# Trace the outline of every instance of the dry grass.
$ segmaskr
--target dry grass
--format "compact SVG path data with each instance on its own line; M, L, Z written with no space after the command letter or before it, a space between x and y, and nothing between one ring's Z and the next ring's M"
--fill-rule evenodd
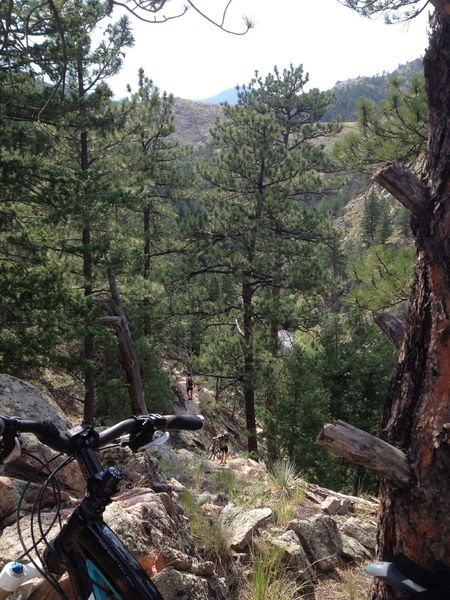
M364 573L362 564L355 566L338 569L333 577L329 576L320 580L315 589L315 600L369 600L373 579Z

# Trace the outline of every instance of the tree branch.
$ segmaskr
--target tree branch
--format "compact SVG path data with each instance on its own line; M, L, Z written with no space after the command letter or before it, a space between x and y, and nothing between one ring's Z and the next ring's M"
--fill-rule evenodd
M385 479L393 486L399 488L407 488L412 482L412 473L410 465L404 452L372 435L339 420L331 424L326 424L317 437L317 443L344 457L351 462L359 465Z
M375 181L390 193L416 217L420 220L426 219L428 213L430 197L429 191L426 185L417 179L413 173L398 163L390 163L378 171L374 176Z
M405 324L394 315L386 310L382 312L377 312L374 316L374 321L389 338L397 349L399 349L406 329Z

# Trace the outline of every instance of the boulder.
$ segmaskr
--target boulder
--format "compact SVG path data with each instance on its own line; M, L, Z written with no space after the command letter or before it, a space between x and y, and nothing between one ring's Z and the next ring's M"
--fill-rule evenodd
M15 515L19 501L21 501L21 509L24 511L29 511L37 500L42 487L37 484L30 484L25 481L4 476L0 476L0 523L4 526L11 523L9 518L12 514L15 522ZM54 506L56 502L51 486L48 486L44 492L39 502L42 508ZM61 500L66 503L70 497L65 493L61 491Z
M341 553L344 558L356 561L366 560L372 558L372 554L361 544L354 538L347 535L341 531L340 533L341 537Z
M20 528L23 542L23 546L18 536L17 527L15 522L9 526L5 527L0 538L0 564L15 560L23 553L24 549L31 550L40 539L41 537L36 515L33 516L33 529L31 529L31 518L29 514L20 520ZM54 512L41 512L41 523L47 539L50 541L55 537L59 530L59 524L57 516ZM66 520L72 509L65 509L60 511L62 521ZM45 548L45 542L41 541L37 545L41 553ZM37 555L32 552L31 556L36 559Z
M273 513L270 508L261 508L249 510L236 506L232 503L228 503L224 508L219 518L219 522L228 545L231 549L239 551L245 548L250 542L255 532L259 529L266 526L272 518Z
M132 490L120 497L106 508L104 515L104 519L123 541L138 560L142 557L149 557L157 563L165 548L171 548L192 557L196 557L195 547L185 524L185 520L180 510L175 506L170 497L166 493L157 494L146 489ZM160 559L163 563L167 561Z
M298 536L293 530L288 530L281 535L275 536L270 532L263 532L261 538L266 542L276 547L282 551L282 555L281 559L283 564L288 568L293 568L298 576L305 580L310 581L314 578L314 572L311 566L310 561L307 556Z
M40 420L48 420L53 422L59 428L64 429L71 428L67 420L62 411L52 399L38 390L34 386L12 376L3 374L0 374L0 414L10 416Z
M328 496L321 504L321 509L326 513L330 515L344 515L349 513L351 508L351 504L349 500L332 496Z
M153 580L161 593L165 600L224 600L227 598L225 586L216 577L207 579L190 573L182 572L176 570L172 568L168 568L154 576Z
M288 528L296 533L311 562L320 570L325 572L333 570L340 565L341 541L337 525L333 518L327 515L319 515L309 520L294 520L289 523Z
M240 477L249 483L261 482L265 475L265 470L263 466L257 462L253 460L248 458L237 457L233 458L229 461L229 467L236 471Z
M9 375L0 374L0 415L50 421L63 431L69 429L70 425L58 405L49 397L30 384ZM39 442L36 437L30 434L21 434L24 447L28 453L34 455L35 459L24 454L5 465L4 470L5 475L25 480L45 470L43 466L51 461L51 469L55 468L63 462L63 458L55 458L57 454ZM80 494L85 488L84 479L76 463L72 462L58 473L58 480L60 485L75 494Z
M352 516L351 518L347 519L340 528L340 531L357 540L361 544L373 552L376 546L376 537L377 531L375 523L369 520L362 520Z

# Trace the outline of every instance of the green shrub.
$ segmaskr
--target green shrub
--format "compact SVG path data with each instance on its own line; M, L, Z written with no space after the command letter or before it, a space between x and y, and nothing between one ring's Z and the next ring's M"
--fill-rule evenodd
M241 595L241 600L292 600L298 596L305 584L298 582L295 576L295 571L291 572L281 566L283 551L272 544L266 543L261 543L255 551L251 553L252 569L250 580L243 588Z

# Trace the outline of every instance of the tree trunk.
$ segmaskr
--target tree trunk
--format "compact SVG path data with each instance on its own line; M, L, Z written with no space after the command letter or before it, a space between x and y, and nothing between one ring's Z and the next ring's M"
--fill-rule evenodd
M150 204L147 204L144 210L144 259L143 272L144 284L148 284L150 276ZM145 337L150 334L149 298L146 293L143 299L143 333ZM143 364L143 371L146 371Z
M89 332L92 324L89 306L86 306L85 321L85 326L88 331L84 337L84 358L86 365L84 369L85 392L84 403L84 421L92 424L94 420L95 392L95 379L94 375L95 355L95 339L93 333ZM84 293L87 302L92 294L93 268L90 226L86 219L82 234L83 262ZM83 170L88 169L88 143L86 131L81 134L81 165Z
M255 400L254 383L254 362L253 339L253 326L252 303L253 292L250 284L245 280L242 285L242 294L244 313L243 323L244 325L244 371L243 373L244 399L248 446L248 451L255 454L258 450L256 432Z
M415 479L409 489L394 489L384 482L381 488L381 519L378 533L379 557L388 561L396 552L402 552L424 567L435 569L438 560L450 567L450 519L447 500L450 496L450 438L449 434L450 408L450 180L450 27L442 15L438 13L424 62L430 115L430 130L427 162L421 182L413 182L410 176L406 196L390 186L393 180L388 168L377 174L377 181L411 209L418 258L412 300L398 363L384 411L382 424L384 439L404 452L409 459ZM400 594L379 583L371 598L378 600L389 600L400 598Z
M380 311L374 315L374 321L387 336L398 350L401 345L405 331L405 326L403 322L398 319L395 315L387 311Z
M125 375L132 410L134 415L148 414L148 410L133 341L126 316L122 306L116 280L111 268L108 268L108 278L111 296L109 299L98 299L98 301L105 305L110 316L99 319L101 323L112 326L115 329L119 344L121 365Z
M273 463L277 457L276 446L274 438L274 429L275 425L274 412L274 406L277 394L277 382L276 369L279 357L279 341L278 337L279 327L280 297L280 286L274 285L271 290L272 304L272 311L270 327L270 342L271 358L268 387L266 398L265 435L266 439L269 462Z

